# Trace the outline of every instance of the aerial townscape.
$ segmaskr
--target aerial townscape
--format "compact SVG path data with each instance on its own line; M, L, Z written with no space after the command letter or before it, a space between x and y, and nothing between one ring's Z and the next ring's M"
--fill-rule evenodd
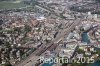
M0 66L100 66L100 0L0 0Z

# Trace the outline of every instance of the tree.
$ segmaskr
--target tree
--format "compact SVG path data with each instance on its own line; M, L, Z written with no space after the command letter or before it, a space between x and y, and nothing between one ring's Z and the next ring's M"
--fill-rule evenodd
M25 29L26 33L31 31L32 29L29 25L25 25L24 31Z
M62 66L67 66L68 64L67 63L63 63Z
M2 66L12 66L10 62L8 61Z
M4 42L4 43L6 47L7 48L11 48L11 44L8 42Z
M96 0L96 1L100 3L100 0Z
M80 49L78 49L78 53L81 54L79 53L84 53L84 50Z
M97 50L96 53L100 55L100 50Z
M4 66L13 66L9 63L5 63L7 64L4 64Z

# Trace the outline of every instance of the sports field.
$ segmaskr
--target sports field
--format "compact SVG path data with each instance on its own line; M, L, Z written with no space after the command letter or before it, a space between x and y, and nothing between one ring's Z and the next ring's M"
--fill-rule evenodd
M21 1L23 0L17 0L15 1L0 1L0 9L7 9L18 8L28 6Z

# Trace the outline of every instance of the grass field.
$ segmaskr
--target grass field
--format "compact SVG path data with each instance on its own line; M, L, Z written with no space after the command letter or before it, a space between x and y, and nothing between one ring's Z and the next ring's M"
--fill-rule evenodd
M25 4L19 0L16 1L1 1L0 4L0 9L9 9L16 8L25 7L27 5Z

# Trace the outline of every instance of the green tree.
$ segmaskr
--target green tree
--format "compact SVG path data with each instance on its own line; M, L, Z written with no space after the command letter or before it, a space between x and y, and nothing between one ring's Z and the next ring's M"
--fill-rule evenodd
M7 48L11 48L11 44L9 42L5 42L6 49Z
M78 49L78 53L81 54L79 53L84 53L84 50L80 49Z
M5 61L7 62L2 66L12 66L10 62L9 61Z
M100 56L100 50L98 50L97 49L96 54L99 54Z
M100 2L100 0L95 0L98 2Z
M32 29L29 25L25 25L25 28L24 29L26 33L31 31Z

